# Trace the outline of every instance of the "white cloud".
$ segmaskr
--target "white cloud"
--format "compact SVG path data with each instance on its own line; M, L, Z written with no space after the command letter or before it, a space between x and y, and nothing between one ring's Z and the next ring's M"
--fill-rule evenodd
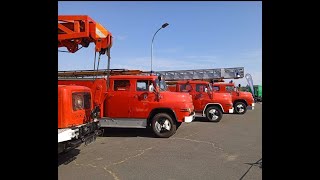
M244 67L245 73L250 73L253 79L253 84L262 84L262 56L261 49L249 51L241 54L236 58L227 58L223 59L219 57L212 55L198 55L200 56L193 55L183 56L176 58L166 58L154 56L153 59L153 71L180 70L208 69L221 68ZM145 57L129 58L111 58L111 69L126 69L137 70L150 71L151 65L151 59L150 55ZM59 62L59 70L66 70L93 69L93 60L88 60L92 58L90 58L85 56L81 58L74 57L74 62L62 61L61 64ZM244 86L248 84L245 78L233 80L235 83ZM105 56L101 60L99 67L106 70L107 64ZM172 52L174 49L179 50L179 48L172 48Z

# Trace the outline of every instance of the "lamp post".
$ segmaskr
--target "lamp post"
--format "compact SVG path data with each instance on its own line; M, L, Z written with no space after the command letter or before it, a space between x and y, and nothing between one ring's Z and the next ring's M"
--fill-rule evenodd
M155 33L153 36L151 46L151 75L152 73L152 65L153 51L153 44L154 38L158 31L163 28L167 27L169 24L168 23L164 23Z

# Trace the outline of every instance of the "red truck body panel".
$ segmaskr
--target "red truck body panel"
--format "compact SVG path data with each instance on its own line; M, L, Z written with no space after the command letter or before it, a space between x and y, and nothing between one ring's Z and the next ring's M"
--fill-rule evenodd
M238 91L234 84L235 83L213 83L213 87L215 92L222 93L230 93L232 96L232 102L234 103L237 101L244 101L248 107L251 107L253 105L254 101L254 99L251 93L249 92Z
M90 103L89 107L82 109L76 110L78 109L73 108L73 94L78 93L88 93L92 97L90 88L80 86L68 85L58 85L58 128L68 128L83 124L90 122L90 116L92 105L92 103ZM86 100L91 102L91 98Z
M193 102L195 109L196 112L203 112L207 105L212 103L221 105L223 113L229 113L229 109L232 109L232 99L230 94L228 93L216 93L212 91L210 92L205 92L205 88L209 88L209 82L205 81L179 81L174 85L172 85L168 86L170 91L179 92L187 92L191 95L192 95Z

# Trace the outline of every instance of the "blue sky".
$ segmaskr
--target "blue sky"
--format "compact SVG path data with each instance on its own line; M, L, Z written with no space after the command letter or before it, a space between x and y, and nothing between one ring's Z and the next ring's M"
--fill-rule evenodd
M101 24L113 34L113 46L111 50L111 68L117 68L146 70L150 71L151 65L151 43L153 35L166 21L170 25L159 31L156 35L153 44L153 59L152 66L154 71L169 70L207 69L218 68L244 67L245 73L251 73L254 84L262 84L262 1L194 1L146 1L97 1L93 2L85 1L62 1L58 3L58 15L87 15L97 22ZM88 48L83 48L75 53L70 53L58 52L58 70L74 70L93 69L94 55L94 45L92 42ZM102 55L99 68L107 69L107 57ZM235 80L236 84L247 85L246 78ZM58 48L58 50L67 50L64 48Z

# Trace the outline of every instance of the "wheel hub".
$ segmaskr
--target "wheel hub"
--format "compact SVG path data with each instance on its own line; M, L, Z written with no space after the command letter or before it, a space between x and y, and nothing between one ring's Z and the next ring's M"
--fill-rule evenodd
M244 109L243 105L239 104L238 106L237 104L237 108L238 112L242 113L243 111L244 113Z
M211 119L214 120L218 119L218 116L216 114L217 111L215 109L211 109L209 112L210 116L211 114Z
M171 125L169 121L170 120L165 119L165 120L156 121L155 126L156 130L159 132L163 130L165 130L170 131L171 127Z

